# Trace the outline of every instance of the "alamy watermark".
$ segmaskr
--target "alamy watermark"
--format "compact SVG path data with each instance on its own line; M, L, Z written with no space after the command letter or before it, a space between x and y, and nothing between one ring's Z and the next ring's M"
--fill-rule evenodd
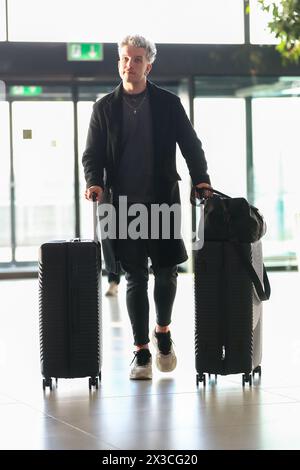
M165 240L176 239L181 239L181 206L178 202L171 205L165 203L159 204L155 203L149 204L138 203L128 204L127 196L119 196L117 208L111 203L100 203L98 206L98 214L100 221L101 239L125 239L129 238L133 240L142 239L149 239L156 240L161 239ZM202 218L200 218L199 228L196 232L192 232L192 249L196 250L201 248L203 244L202 224Z

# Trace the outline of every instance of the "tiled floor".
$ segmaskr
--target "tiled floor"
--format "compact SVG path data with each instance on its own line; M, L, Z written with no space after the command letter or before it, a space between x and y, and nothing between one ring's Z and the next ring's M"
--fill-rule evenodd
M7 449L172 449L300 449L300 295L300 275L296 273L271 273L272 299L264 304L264 345L261 382L256 380L252 388L241 386L241 376L218 377L218 384L211 383L205 388L196 389L195 379L193 337L193 284L191 275L180 274L172 330L178 356L178 367L173 373L163 374L155 370L153 381L130 382L128 375L133 350L130 329L125 306L125 280L121 281L118 299L103 298L104 337L104 361L101 386L98 391L89 392L87 379L60 380L55 391L43 393L39 365L37 280L0 281L1 314L0 323L0 449ZM154 326L154 309L151 303L151 326Z

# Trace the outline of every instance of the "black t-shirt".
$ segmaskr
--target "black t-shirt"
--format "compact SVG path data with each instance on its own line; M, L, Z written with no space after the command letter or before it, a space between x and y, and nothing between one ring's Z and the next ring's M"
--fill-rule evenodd
M151 112L147 89L141 93L133 95L124 93L123 98L123 108L122 147L122 153L116 182L115 195L126 195L129 203L147 202L151 202L154 197L153 167L154 163Z

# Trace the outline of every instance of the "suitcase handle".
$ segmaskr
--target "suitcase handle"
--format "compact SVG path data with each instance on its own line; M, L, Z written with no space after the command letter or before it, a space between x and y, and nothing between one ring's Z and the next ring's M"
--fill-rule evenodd
M93 239L97 244L99 241L97 231L98 220L97 215L97 207L98 209L97 202L97 195L94 191L92 194L93 208Z

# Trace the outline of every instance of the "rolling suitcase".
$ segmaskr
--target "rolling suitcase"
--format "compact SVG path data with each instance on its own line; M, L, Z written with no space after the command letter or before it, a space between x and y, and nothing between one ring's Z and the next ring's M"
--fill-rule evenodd
M45 243L40 247L39 258L39 315L41 371L43 376L43 390L48 386L52 389L52 379L65 378L89 377L89 388L98 387L98 377L101 381L102 350L101 305L101 250L97 235L97 203L93 201L94 240L75 239L69 240L58 240Z
M222 375L242 373L242 382L244 386L247 381L252 386L252 378L256 373L261 374L262 345L262 300L266 300L270 294L270 288L263 262L261 240L254 243L240 243L236 241L205 241L203 247L196 251L194 259L195 330L195 348L196 382L206 384L206 378L205 373L214 374L217 381L217 375Z

